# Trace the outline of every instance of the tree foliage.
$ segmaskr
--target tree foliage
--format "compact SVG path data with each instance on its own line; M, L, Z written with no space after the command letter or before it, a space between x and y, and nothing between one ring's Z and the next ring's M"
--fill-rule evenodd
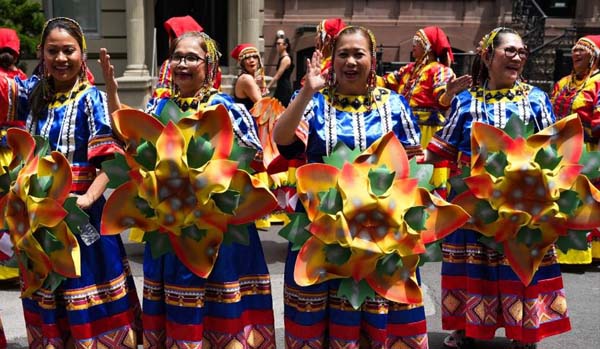
M18 32L21 44L21 58L34 58L36 55L36 47L39 42L41 33L45 22L45 18L41 4L41 1L29 0L0 0L0 27L12 28Z

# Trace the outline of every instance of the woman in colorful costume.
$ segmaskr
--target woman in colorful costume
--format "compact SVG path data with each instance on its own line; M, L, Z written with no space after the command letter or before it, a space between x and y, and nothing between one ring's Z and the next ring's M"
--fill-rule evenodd
M510 348L536 348L536 343L549 336L569 331L570 327L560 269L557 263L554 248L549 249L529 286L525 286L510 267L504 254L480 242L481 234L471 230L460 229L446 237L442 247L443 256L442 271L442 325L445 330L455 330L443 343L450 348L469 348L473 343L473 339L492 339L500 326L505 328L506 337L513 340ZM518 80L529 54L520 36L513 29L501 27L495 29L482 39L482 50L474 62L472 72L475 86L458 94L453 100L448 119L443 129L436 133L429 144L426 159L431 162L442 159L469 166L471 151L471 126L474 121L482 122L499 127L504 127L511 116L520 117L525 124L534 123L536 132L555 122L549 97L541 90Z
M0 77L5 76L12 78L18 76L22 81L27 78L26 74L15 65L18 60L20 49L20 41L17 34L13 29L5 28L0 28ZM7 266L3 264L13 256L12 244L8 232L4 230L0 230L0 280L18 280L18 268ZM11 127L24 127L24 123L17 121L15 122L5 121L0 123L1 140L0 141L0 166L8 166L12 157L12 151L7 147L5 135L7 129Z
M144 260L144 295L143 304L144 348L200 348L204 347L219 348L233 347L254 348L275 348L275 340L270 278L262 248L255 225L251 224L247 227L249 240L248 245L233 243L220 245L215 264L208 278L202 278L193 273L174 252L168 252L154 259L149 243L146 246ZM224 105L228 111L237 141L240 145L261 150L252 117L246 109L235 103L229 95L217 91L213 86L213 80L218 70L219 53L215 41L203 32L187 32L175 40L171 49L170 62L173 78L175 93L167 98L159 98L149 102L147 113L159 115L171 100L183 111L201 111L209 106ZM114 70L110 63L106 50L102 49L100 57L107 86L107 92L111 99L116 99L115 106L119 107Z
M409 158L423 153L419 144L420 134L416 120L404 98L392 91L375 86L375 38L367 28L349 26L343 29L332 45L332 73L326 77L321 74L321 52L316 50L309 62L304 85L296 94L288 107L276 124L274 138L282 155L289 157L302 153L306 154L308 162L323 162L323 157L329 155L337 141L342 141L350 148L364 150L384 134L393 131L403 145ZM321 347L338 348L358 348L365 339L372 348L404 347L411 348L428 348L425 314L423 304L408 305L391 302L378 296L367 299L361 309L355 311L346 298L337 295L340 280L333 280L310 286L299 286L294 279L294 267L298 253L289 248L285 272L285 339L287 348Z
M0 28L0 75L6 74L13 79L16 75L23 80L27 78L26 74L16 66L20 52L20 41L15 30L8 28Z
M244 105L250 111L255 103L260 100L266 91L266 87L264 73L264 66L258 49L251 44L247 43L243 43L236 46L231 52L231 57L239 63L240 72L234 84L233 96L235 101Z
M187 32L201 32L204 30L202 26L195 21L191 16L187 15L186 16L172 17L165 21L163 25L169 39L169 47L170 49L174 40L178 37ZM167 59L160 65L158 76L158 81L152 96L152 98L161 98L170 96L172 92L172 73L170 69L169 59ZM215 78L213 85L216 89L220 89L221 77L221 70L219 69Z
M421 131L421 145L425 149L434 133L444 125L446 112L449 107L453 97L459 92L470 86L472 79L467 75L457 78L450 66L454 58L448 38L441 28L435 26L431 26L418 30L413 38L412 55L416 61L406 65L399 70L385 76L384 80L387 87L403 95L407 100L418 120ZM435 164L436 168L431 182L442 196L446 197L446 181L448 177L448 162L441 161Z
M589 35L579 39L572 49L573 70L571 74L564 77L555 84L552 93L551 99L557 119L561 119L576 112L584 127L584 140L589 151L597 151L600 138L600 35ZM557 249L558 259L561 264L590 264L593 259L600 259L600 228L592 231L588 236L591 246L586 250L569 250L566 254Z
M88 82L86 76L86 45L82 30L78 23L69 18L59 17L47 21L42 32L40 74L23 81L18 77L13 80L0 78L0 115L3 120L25 120L27 130L48 140L50 148L63 153L70 163L73 174L72 195L77 197L76 204L89 215L91 224L85 233L76 235L80 251L81 277L64 279L54 292L42 287L29 296L22 299L30 348L100 347L137 348L137 331L141 330L139 302L121 239L115 236L107 237L99 235L101 213L104 205L104 190L108 181L106 174L99 170L102 161L122 151L118 142L114 139L106 103L105 95Z

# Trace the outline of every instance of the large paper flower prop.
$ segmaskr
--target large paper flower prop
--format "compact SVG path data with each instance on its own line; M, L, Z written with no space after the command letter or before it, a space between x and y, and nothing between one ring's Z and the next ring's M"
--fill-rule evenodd
M222 241L247 242L247 224L275 208L278 203L270 191L259 181L242 169L252 158L241 151L235 143L230 119L226 108L220 105L206 108L201 112L182 114L174 104L166 106L160 115L154 116L133 109L123 110L113 114L115 128L129 144L130 151L123 157L119 156L104 165L113 186L118 186L109 198L103 213L101 234L118 234L127 229L132 229L134 233L144 233L144 239L150 245L154 258L172 250L192 272L201 277L207 277L212 269Z
M544 256L554 243L573 245L573 241L585 239L586 231L600 226L600 193L587 179L597 176L600 160L598 153L584 153L582 124L574 114L533 135L533 125L526 125L517 117L512 117L504 130L482 123L474 123L472 129L472 153L470 174L464 179L464 185L459 181L453 181L453 187L461 192L452 202L464 208L473 217L464 227L479 232L485 236L483 242L497 248L504 253L511 267L526 286L530 283Z
M372 296L376 293L385 298L399 303L421 303L422 295L415 274L420 256L426 254L428 244L432 244L458 228L469 218L460 207L450 204L419 185L428 185L432 170L431 165L417 165L414 159L409 162L404 149L393 133L388 133L361 154L352 152L341 143L336 146L330 157L326 158L324 164L315 163L302 166L297 170L298 194L306 213L295 216L290 224L283 229L281 234L293 243L299 250L294 273L295 281L303 287L333 279L342 279L338 294L345 296L355 308L359 308L367 296Z
M41 138L33 138L28 132L15 128L7 130L7 142L12 151L12 158L8 167L3 168L2 183L4 195L0 201L0 226L6 227L10 233L23 284L22 297L28 297L41 287L53 290L67 277L72 278L80 276L80 250L75 234L81 234L80 230L88 221L88 217L75 204L75 198L69 198L72 181L71 169L68 161L61 153L54 151L48 154L48 144Z

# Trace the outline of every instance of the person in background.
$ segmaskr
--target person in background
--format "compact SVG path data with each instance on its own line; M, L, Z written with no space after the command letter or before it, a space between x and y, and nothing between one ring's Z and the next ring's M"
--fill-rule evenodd
M421 145L425 149L434 133L444 125L446 112L454 96L459 92L470 86L472 79L467 75L456 78L451 66L454 59L451 46L445 33L440 27L430 26L418 30L413 38L412 55L415 61L406 65L399 70L385 76L384 80L387 87L403 95L407 100L418 120L421 131ZM446 197L446 182L449 174L447 162L439 161L435 166L432 182L437 191L442 197Z
M237 61L241 70L234 84L234 89L233 96L235 101L244 105L250 111L255 103L263 96L266 89L264 74L264 68L260 54L257 48L251 44L247 43L243 43L236 46L231 52L231 57Z
M291 74L294 68L293 60L290 55L290 42L283 31L279 31L275 43L279 56L276 68L276 72L271 81L267 85L267 90L270 90L273 84L277 84L277 86L273 96L281 102L285 108L289 103L293 90L291 82Z
M0 28L0 76L6 76L10 78L19 77L22 81L27 78L26 74L20 69L15 66L18 61L20 50L20 41L15 30L8 28ZM0 281L11 281L18 280L19 273L18 268L5 265L6 262L14 255L13 248L8 231L4 230L0 230ZM0 122L0 166L8 166L11 158L12 152L8 147L5 136L7 129L11 127L19 127L24 128L24 122L4 120Z
M137 332L141 330L139 301L122 242L120 236L100 236L100 221L105 200L103 195L109 178L100 168L102 162L123 151L113 134L110 117L106 105L106 95L88 82L86 71L86 42L81 28L77 22L69 18L57 17L47 21L42 32L40 50L39 75L34 75L27 80L0 78L0 119L25 121L27 131L48 140L50 149L61 152L70 162L73 175L71 194L76 197L76 205L88 214L93 229L87 229L85 234L75 234L79 247L81 277L63 279L54 291L42 287L31 296L22 298L29 344L30 348L65 348L104 347L137 348ZM3 108L12 104L15 108Z
M20 41L16 31L9 28L0 28L0 75L4 74L11 78L17 76L23 80L27 78L26 74L15 65L18 61L20 52Z
M600 138L600 35L588 35L579 39L572 48L572 57L573 69L571 73L561 79L555 84L552 92L551 99L557 119L563 118L576 112L583 125L584 129L584 139L588 151L597 151ZM600 259L600 227L590 232L588 239L590 244L587 250L570 250L565 254L557 250L559 263L576 265L589 264L595 259ZM593 183L598 187L600 183Z
M208 278L201 278L188 269L174 252L168 252L154 259L150 247L146 245L144 257L144 295L143 304L144 348L245 348L274 349L275 338L271 291L271 282L261 243L255 225L247 224L249 244L232 243L220 245L216 262ZM203 32L187 32L178 37L171 46L169 59L175 93L165 97L152 99L146 108L146 113L158 115L171 100L183 111L201 111L210 106L220 104L227 108L238 144L260 150L261 148L252 117L246 109L235 103L230 96L214 88L214 80L218 71L219 53L216 42ZM120 108L113 66L105 49L101 49L100 58L107 87L110 108ZM185 294L185 300L180 302L171 300Z
M163 25L166 32L169 38L169 48L170 48L174 40L178 37L187 32L202 32L204 31L203 27L199 24L190 16L186 15L187 16L172 17L165 21ZM172 73L170 69L169 59L167 59L160 65L157 84L153 93L152 98L167 97L172 93ZM220 68L216 77L215 76L214 86L216 89L220 89L221 77L221 72Z
M323 55L318 49L308 61L304 85L295 95L275 126L274 139L282 155L290 159L304 153L309 162L322 162L338 141L344 142L349 148L363 151L383 135L393 131L403 145L409 157L422 155L419 127L405 99L393 91L376 86L375 77L375 38L369 29L349 26L342 29L332 43L331 67L335 73L324 76L321 71ZM402 304L391 302L378 296L368 298L361 309L354 310L347 298L338 296L339 280L332 280L311 286L299 286L294 279L294 267L299 252L292 250L290 243L285 267L284 310L286 347L290 349L303 348L359 348L368 343L371 348L389 348L402 347L424 349L428 348L428 342L424 304ZM328 120L337 120L330 128Z
M446 348L471 348L474 344L474 339L487 340L494 338L497 328L504 327L507 338L512 340L510 349L534 349L543 338L569 331L571 327L568 314L560 267L557 263L554 247L548 251L529 285L524 285L509 265L505 255L481 242L481 233L466 229L459 229L445 238L442 244L442 329L454 331L443 341ZM533 123L536 132L555 123L555 118L548 96L541 89L521 82L519 78L529 54L519 34L511 28L500 27L493 30L483 38L480 54L473 61L472 74L474 86L456 95L452 102L448 118L443 128L434 135L428 146L425 161L431 163L444 159L465 166L470 165L471 147L471 128L474 122L481 122L491 125L505 125L510 117L520 117L524 123Z

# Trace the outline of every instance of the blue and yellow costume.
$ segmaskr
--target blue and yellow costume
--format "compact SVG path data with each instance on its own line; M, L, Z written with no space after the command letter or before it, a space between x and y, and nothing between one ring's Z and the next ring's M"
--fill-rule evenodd
M99 236L98 240L88 246L80 236L76 234L81 254L81 277L65 279L54 292L41 288L31 296L22 300L30 347L65 347L71 339L76 347L96 346L133 348L137 346L136 331L141 330L139 301L122 242L120 236ZM93 181L102 161L117 152L123 152L113 136L105 95L86 81L76 83L70 93L56 93L42 114L32 115L29 102L30 93L37 84L42 83L36 75L27 80L0 79L0 104L3 105L1 120L26 120L26 129L32 134L41 136L49 141L50 149L59 151L70 161L73 174L72 193L84 194ZM90 217L90 223L99 231L104 198L100 197L86 212Z
M465 330L467 338L492 339L498 327L505 327L506 337L527 343L537 343L543 338L570 330L570 325L560 269L556 261L555 249L551 249L544 258L530 285L524 286L508 264L504 255L480 242L481 234L471 230L460 229L447 237L442 245L443 256L442 271L442 326L448 330ZM541 90L530 85L517 82L512 89L486 90L485 84L460 93L454 98L446 125L433 138L427 149L445 159L465 165L470 164L471 144L471 128L474 121L482 122L499 127L504 127L510 117L519 117L527 124L534 124L536 132L554 123L555 119L548 96Z
M187 268L174 253L168 253L154 260L149 245L146 246L144 261L144 295L143 304L144 340L146 347L225 348L275 348L275 340L270 278L262 248L255 225L248 225L249 245L234 244L221 244L215 265L208 278L200 278ZM212 89L204 97L184 98L176 96L171 99L184 111L191 110L198 111L212 105L222 104L228 109L238 144L260 150L260 142L257 135L253 118L246 109L234 103L230 96ZM159 114L169 99L163 98L149 101L147 113Z
M368 298L360 310L355 310L346 298L336 296L340 280L334 280L307 287L296 285L293 276L297 253L289 248L285 271L285 339L287 348L359 348L362 339L368 341L372 348L428 348L425 314L423 304L404 304L394 303L380 297ZM305 151L308 162L323 162L323 157L329 154L338 142L343 142L350 148L364 150L384 134L393 131L404 146L409 157L422 154L419 126L405 99L396 93L384 88L374 88L372 106L365 105L368 101L365 96L347 96L333 93L333 102L326 89L314 95L304 112L296 133L299 141L286 146L278 146L282 155L290 158Z

